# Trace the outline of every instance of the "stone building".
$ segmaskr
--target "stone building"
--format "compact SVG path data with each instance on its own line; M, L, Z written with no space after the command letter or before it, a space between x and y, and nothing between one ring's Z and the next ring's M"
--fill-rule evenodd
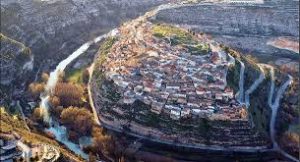
M18 151L17 145L15 140L7 138L3 138L1 135L0 144L0 161L3 162L12 162L17 159L21 157L22 155L22 153L19 149Z

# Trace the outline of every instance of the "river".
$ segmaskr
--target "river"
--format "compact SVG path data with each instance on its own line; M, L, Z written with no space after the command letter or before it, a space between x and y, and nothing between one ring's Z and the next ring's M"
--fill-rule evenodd
M67 131L65 127L60 125L57 121L53 121L53 119L49 113L49 99L59 79L60 75L71 62L77 58L82 54L87 51L92 44L97 43L105 38L109 36L114 36L118 33L117 29L112 29L109 33L99 36L92 40L85 43L65 59L60 62L56 67L55 70L50 73L49 79L46 85L45 90L40 97L41 100L40 105L41 110L42 108L44 122L49 123L50 127L46 130L52 132L58 142L59 141L63 143L71 150L85 159L88 159L88 155L81 150L79 145L72 142L68 140L67 135L68 137ZM178 6L176 5L169 4L165 4L159 6L155 9L146 13L144 15L137 18L136 21L142 21L146 19L155 15L158 11ZM93 103L91 103L94 116L96 123L100 124L99 119L98 121L97 113L94 107ZM89 96L90 101L93 102L90 91L90 86L88 86ZM93 74L93 66L91 66L88 73Z
M45 88L45 92L42 94L41 95L41 101L40 106L43 110L44 114L44 121L49 123L51 120L50 121L49 110L49 106L48 102L49 98L55 87L58 81L60 75L70 63L82 54L87 51L87 50L92 44L97 43L103 39L107 37L108 34L105 34L98 37L91 41L87 42L84 44L70 55L64 60L59 63L54 71L51 72L47 83Z
M88 155L83 152L78 144L72 142L68 140L68 136L67 131L65 127L60 125L59 124L58 122L53 120L53 119L49 114L49 99L59 79L60 74L61 74L70 63L77 58L82 54L88 50L88 49L91 45L99 42L105 38L111 35L111 33L115 33L114 29L113 31L95 38L95 39L92 40L85 43L65 59L60 62L57 66L55 70L50 73L49 79L46 85L45 90L45 91L41 96L40 108L42 109L44 122L49 123L50 127L46 130L50 132L55 136L56 140L61 142L63 143L71 150L85 159L88 159Z

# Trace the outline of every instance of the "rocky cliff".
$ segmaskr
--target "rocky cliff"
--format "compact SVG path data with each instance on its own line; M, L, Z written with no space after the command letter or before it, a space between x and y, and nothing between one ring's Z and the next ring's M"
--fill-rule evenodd
M82 44L102 34L119 25L126 20L136 17L150 8L165 2L162 0L135 0L131 1L123 0L107 0L103 1L93 0L61 0L51 1L29 0L25 1L15 0L5 0L1 2L1 31L5 34L18 41L23 42L30 48L36 56L35 62L36 60L35 68L42 66L42 68L47 69L54 66L61 60L66 57Z
M293 51L284 50L268 45L268 41L281 36L286 36L292 38L297 42L299 42L299 1L268 0L263 3L265 4L245 4L239 3L235 4L227 3L202 3L195 5L166 10L159 13L154 21L161 21L185 26L197 31L211 34L217 41L233 48L241 49L244 52L253 54L260 57L261 60L266 60L262 58L268 58L268 60L273 57L280 56L300 59Z
M28 79L29 74L33 67L33 56L30 49L23 44L6 36L2 34L0 34L1 42L1 46L0 55L1 53L0 62L0 71L1 71L0 75L1 81L0 79L1 94L0 105L3 106L9 103L9 101L12 97L12 95L17 93L16 90L24 88L22 83Z

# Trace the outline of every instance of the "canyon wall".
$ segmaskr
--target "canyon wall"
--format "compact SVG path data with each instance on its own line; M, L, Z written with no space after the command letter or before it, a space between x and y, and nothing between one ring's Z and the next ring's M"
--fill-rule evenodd
M263 4L241 4L219 3L201 3L197 5L182 7L176 9L164 10L159 13L154 21L159 21L177 24L184 26L199 32L210 33L217 41L229 46L240 49L247 53L260 54L274 56L283 56L295 58L299 58L294 52L273 47L267 44L268 40L282 36L299 42L299 1L268 0Z
M27 45L33 52L36 56L35 64L37 68L41 66L45 67L46 66L54 67L59 61L66 57L82 44L97 36L105 33L115 27L128 20L138 16L153 7L165 2L164 0L133 0L129 1L125 0L106 0L102 1L94 0L60 0L50 1L28 0L24 1L18 0L3 0L1 3L1 32L16 40L17 40Z
M0 33L0 41L1 45L0 56L0 72L1 70L0 76L1 80L0 81L0 106L6 106L12 98L12 94L18 95L18 90L24 88L22 84L24 80L21 78L26 78L30 77L30 71L33 67L33 61L34 59L30 49L23 44L4 35Z

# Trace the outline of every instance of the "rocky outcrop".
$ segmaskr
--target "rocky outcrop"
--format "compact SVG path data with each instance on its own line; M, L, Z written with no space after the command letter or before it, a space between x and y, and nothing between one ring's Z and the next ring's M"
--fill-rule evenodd
M249 5L243 4L237 4L201 3L197 5L182 7L175 9L161 11L156 17L156 21L160 21L182 25L197 31L212 34L215 40L219 42L234 48L240 49L247 53L258 54L281 56L295 58L299 58L299 56L294 54L294 52L273 47L267 44L268 41L282 36L288 36L299 42L299 13L298 15L299 7L299 1L291 1L269 0L262 4Z
M1 91L0 93L1 97L0 101L0 105L4 105L7 100L11 98L14 91L15 90L22 87L21 83L27 80L25 76L29 76L27 74L32 70L33 64L33 57L31 53L31 50L23 44L12 39L2 34L0 34L1 39L0 62L0 72L1 70L0 76L1 80L0 81Z

